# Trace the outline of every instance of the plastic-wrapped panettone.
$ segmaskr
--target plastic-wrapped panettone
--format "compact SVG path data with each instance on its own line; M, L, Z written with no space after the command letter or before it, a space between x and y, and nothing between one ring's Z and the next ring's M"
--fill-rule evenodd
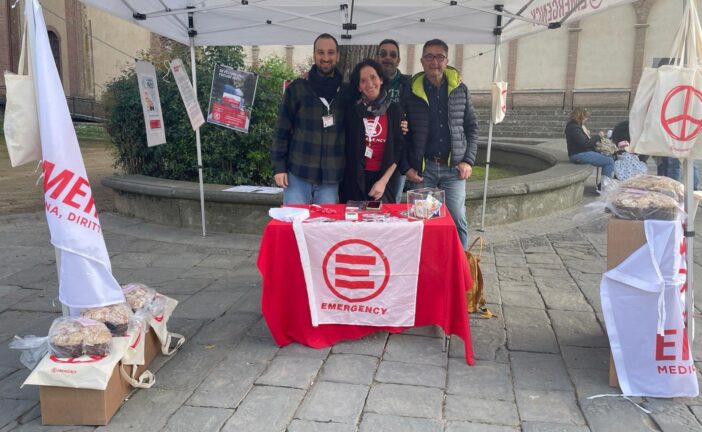
M151 304L156 295L156 291L141 283L130 283L122 286L122 289L129 306L135 311Z
M49 331L49 346L52 353L58 357L65 358L75 358L84 355L101 356L105 356L110 353L112 338L111 333L103 323L87 318L78 318L62 317L56 319L53 323Z
M660 220L672 220L676 219L679 209L678 202L670 196L662 193L631 189L619 190L612 193L609 199L608 210L620 219L637 220L655 219Z
M684 187L682 183L668 177L660 176L645 175L630 178L619 185L620 189L633 189L660 193L669 196L681 204L684 200Z
M104 323L114 336L124 336L127 332L129 326L129 322L132 317L132 310L124 303L120 303L114 305L85 309L81 311L81 316L95 320Z

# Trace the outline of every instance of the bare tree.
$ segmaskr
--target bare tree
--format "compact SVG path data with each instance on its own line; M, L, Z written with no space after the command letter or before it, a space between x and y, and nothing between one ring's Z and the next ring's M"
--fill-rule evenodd
M374 58L376 53L377 47L376 45L340 45L340 59L337 67L343 73L344 81L348 82L349 79L354 66L362 60L366 58Z

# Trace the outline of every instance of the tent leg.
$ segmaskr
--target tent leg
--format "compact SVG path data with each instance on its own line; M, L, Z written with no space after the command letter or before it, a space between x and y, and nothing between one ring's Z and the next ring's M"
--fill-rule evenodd
M196 136L197 162L198 169L200 202L201 212L202 236L206 236L205 210L204 201L203 165L202 161L200 132L199 127L195 130ZM194 37L190 37L190 45L191 65L193 85L193 89L195 96L196 101L197 99L197 89L196 66L195 48L194 41Z
M694 266L694 259L693 252L694 248L695 226L694 218L696 213L694 207L696 203L693 196L694 186L694 160L686 159L683 162L685 189L685 209L688 219L686 223L684 235L686 243L686 263L687 267L685 299L686 310L687 339L690 355L693 356L693 345L695 328L694 313L694 280L693 276Z

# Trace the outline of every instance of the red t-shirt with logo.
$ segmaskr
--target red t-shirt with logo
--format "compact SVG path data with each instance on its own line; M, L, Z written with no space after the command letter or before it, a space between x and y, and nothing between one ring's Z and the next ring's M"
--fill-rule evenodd
M380 171L382 167L382 163L385 150L385 146L387 139L387 114L385 113L378 117L369 116L365 118L364 125L366 130L365 135L365 146L372 148L372 157L365 160L365 171ZM378 119L377 123L374 119Z

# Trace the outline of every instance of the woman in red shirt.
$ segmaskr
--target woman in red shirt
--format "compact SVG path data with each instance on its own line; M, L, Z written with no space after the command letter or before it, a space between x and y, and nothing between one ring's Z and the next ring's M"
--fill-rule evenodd
M346 160L344 175L340 188L340 202L351 200L381 200L386 203L395 203L396 191L391 188L395 183L389 180L400 174L397 168L402 153L402 135L400 127L401 109L398 104L390 102L384 87L384 79L382 67L375 60L366 59L355 66L350 78L350 89L356 93L345 113Z

